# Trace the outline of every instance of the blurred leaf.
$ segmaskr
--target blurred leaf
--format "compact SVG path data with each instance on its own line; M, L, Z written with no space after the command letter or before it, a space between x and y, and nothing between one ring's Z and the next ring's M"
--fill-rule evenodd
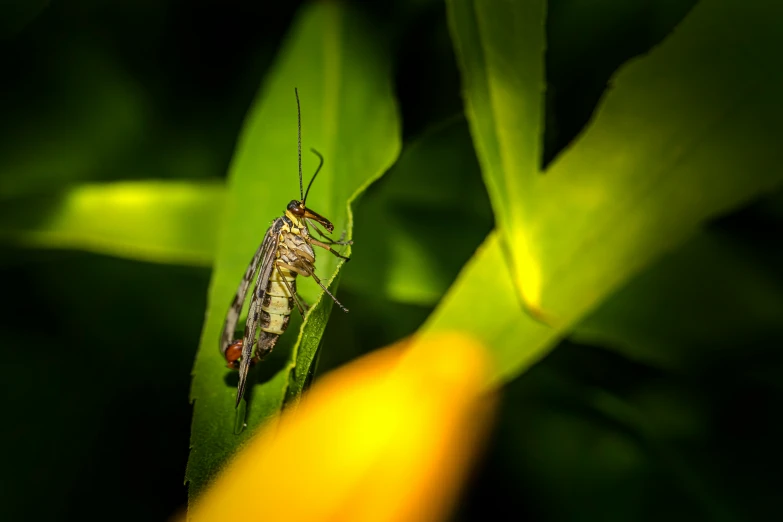
M313 307L296 340L294 321L270 358L254 372L277 373L258 376L262 383L248 389L248 428L239 436L233 434L236 375L228 371L218 349L218 339L225 314L244 271L272 219L281 215L288 201L299 197L296 145L297 126L294 87L300 87L305 173L314 172L318 159L306 150L311 146L319 150L327 161L308 199L308 205L334 222L336 235L345 229L351 238L352 220L349 204L391 165L399 151L399 126L387 59L380 45L378 31L371 35L364 20L335 2L313 3L300 12L249 116L241 137L231 169L225 216L211 284L207 314L195 366L191 398L195 405L187 476L192 500L259 423L279 412L287 392L294 399L305 384L332 305L331 299L321 299L321 290L308 278L299 278L300 295ZM336 280L337 258L318 252L318 273L329 285ZM288 359L276 368L280 355ZM286 345L293 348L290 357L286 353Z
M49 4L49 0L4 0L0 6L0 38L4 39L14 37L20 32L47 8Z
M783 43L783 35L772 21L783 14L783 6L757 1L757 8L724 0L702 1L668 39L644 58L628 64L618 75L588 130L539 178L524 203L535 209L535 218L528 225L534 238L538 275L518 272L522 280L539 278L541 291L537 306L568 324L601 301L610 292L664 252L690 237L707 218L733 209L779 184L783 178L780 169L770 168L782 158L778 144L783 134L778 124L783 107L776 102L783 75L772 48ZM583 270L574 269L575 261Z
M185 182L181 181L132 181L112 183L80 185L55 196L39 196L9 200L3 204L0 213L0 239L30 247L75 249L143 261L189 265L210 266L214 255L219 216L224 202L224 185L222 181Z
M395 26L395 50L397 66L395 73L396 90L400 103L404 123L403 136L405 140L414 139L423 133L434 123L444 121L464 112L459 73L449 31L444 2L428 0L420 1L409 2L404 16ZM398 10L401 2L393 2Z
M373 295L366 291L359 293L346 287L347 271L345 278L341 280L341 302L350 309L350 313L332 315L322 341L323 345L319 353L315 378L381 346L389 344L412 335L424 322L435 307L402 303L386 299L380 292Z
M625 286L577 325L572 337L578 341L609 346L629 357L659 366L681 370L687 364L725 359L738 350L749 353L751 345L780 344L783 340L783 284L777 263L764 262L723 234L713 232L700 234Z
M718 0L699 3L674 34L646 57L623 67L593 122L578 141L558 158L544 176L529 175L522 193L511 192L505 201L522 208L516 230L525 236L513 238L504 248L494 233L466 268L425 327L425 331L458 328L471 331L496 351L498 380L515 376L539 356L577 320L661 254L690 237L705 219L734 208L780 183L783 173L777 168L783 131L778 123L783 109L777 101L783 73L773 51L783 40L775 22L783 13L783 7L758 1L753 9ZM487 178L503 173L498 156L487 153L487 142L498 151L513 141L518 148L527 134L509 125L496 130L493 111L481 112L474 102L469 116ZM479 54L484 50L463 3L449 2L457 47L461 54ZM532 309L542 311L551 327L537 324L513 304L512 287L517 286ZM496 81L463 59L469 99L486 95L486 89L475 95L471 85ZM518 286L505 266L507 249L513 258ZM500 39L505 33L501 23L491 35ZM494 14L491 19L514 19L511 13ZM489 182L489 191L497 206L498 191ZM519 109L510 103L499 112L513 112ZM501 232L506 223L499 219Z
M454 283L420 331L425 335L453 329L470 333L480 339L491 351L494 364L488 384L493 385L510 379L537 361L562 336L563 332L545 325L524 312L515 291L497 231L493 231L466 265Z
M491 229L492 215L465 120L460 116L434 126L403 149L401 157L380 182L371 188L357 207L354 240L363 248L352 261L343 281L345 287L367 295L377 295L379 291L388 299L402 303L433 306L445 292L476 247Z
M656 379L638 379L622 392L580 382L549 358L505 389L511 415L503 416L497 451L510 475L506 480L526 486L518 492L525 497L525 509L534 511L539 519L558 520L656 520L665 514L678 513L674 520L725 520L717 515L726 503L711 496L715 489L703 482L704 476L694 472L692 452L682 451L705 434L707 415L702 402L682 389L662 387ZM566 346L556 352L561 360L564 355L582 355L590 346ZM631 370L634 366L609 364L610 372L620 373ZM608 362L605 357L594 357L601 363ZM604 384L613 382L604 378Z
M206 303L209 269L139 262L73 251L12 249L0 246L4 300L0 308L0 330L2 383L0 389L5 397L20 397L4 406L14 425L3 431L3 443L16 449L5 457L0 477L2 484L0 520L67 520L73 517L74 505L86 519L100 519L110 512L114 521L133 521L151 518L164 520L187 499L180 480L187 460L187 443L192 412L187 400L189 374ZM32 338L36 338L35 371L30 368L31 353L23 348ZM31 491L48 490L47 502L31 502ZM116 506L127 502L130 489L142 495L115 514ZM53 480L66 474L70 479L55 486ZM123 471L108 481L119 466ZM57 437L49 436L56 425Z
M223 174L233 146L233 134L244 112L234 108L246 104L250 97L236 92L229 94L210 88L207 102L197 96L210 87L191 78L181 79L183 65L180 60L174 67L168 66L166 52L152 50L160 43L162 18L169 16L166 5L154 2L116 7L123 13L119 19L99 1L73 4L55 3L33 24L10 42L3 54L6 77L0 112L0 197L15 197L64 190L78 183L123 180L214 178ZM79 24L86 24L97 31L73 31ZM209 65L208 59L201 55L201 66ZM223 84L237 83L230 78L222 78ZM151 29L141 36L138 27ZM113 26L114 20L122 20L119 27ZM223 71L212 68L211 76ZM97 29L111 25L112 30ZM182 81L162 88L166 83Z
M545 2L541 0L514 3L476 2L469 0L449 0L447 4L452 37L460 65L465 93L466 111L485 181L492 203L501 240L512 251L513 271L519 271L532 263L531 233L527 228L535 209L526 205L540 166L544 75L544 28ZM525 296L539 293L534 279L526 281Z
M78 38L63 42L52 52L31 63L20 59L7 65L15 74L9 82L9 94L0 101L0 107L7 116L0 123L3 139L0 143L0 195L6 197L33 194L65 188L75 182L110 180L139 154L139 142L148 131L154 115L149 95L121 63L105 49L90 45ZM40 45L34 39L14 44ZM32 97L36 100L34 104L27 102Z
M777 448L783 428L778 416L783 396L747 378L742 367L735 364L725 365L708 377L680 371L672 373L655 369L601 348L565 342L521 378L504 387L504 412L490 459L511 485L512 495L523 509L537 514L530 519L563 520L659 520L662 515L679 520L752 520L779 519L780 506L776 501L776 475L781 460ZM498 477L477 477L480 484L496 484ZM779 377L783 359L777 354L774 365ZM777 346L771 346L769 351L778 354Z
M675 33L647 56L622 68L587 131L554 162L543 177L530 168L529 151L536 147L537 120L525 123L515 120L527 110L517 100L506 100L509 88L530 83L528 62L512 54L503 55L502 65L495 65L494 49L509 47L502 20L513 20L515 13L493 13L486 18L499 21L483 40L463 29L469 16L456 8L451 11L455 37L476 54L483 51L489 57L484 68L462 59L468 96L474 108L469 114L483 163L491 196L503 216L498 223L511 257L520 295L533 310L541 310L551 320L568 324L662 252L688 237L706 217L732 208L781 181L778 170L769 168L778 158L780 105L773 103L782 76L772 50L782 38L774 23L783 8L761 3L756 10L724 0L705 1L692 11ZM540 22L532 18L530 31L535 31ZM485 103L491 93L494 106ZM528 44L540 52L540 44ZM576 260L583 269L573 269Z
M547 5L546 92L546 124L543 165L547 164L576 137L588 122L613 73L626 61L647 52L661 41L682 19L698 0L658 0L651 2L644 0L619 1L615 0L550 0Z

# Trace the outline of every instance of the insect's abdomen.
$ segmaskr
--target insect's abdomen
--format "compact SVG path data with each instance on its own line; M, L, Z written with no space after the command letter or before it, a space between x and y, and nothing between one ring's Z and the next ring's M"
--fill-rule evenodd
M282 335L288 326L293 305L293 297L288 289L289 285L295 292L296 286L296 276L297 274L281 267L279 270L275 269L270 276L269 281L261 307L260 327L262 331L278 335ZM283 279L284 278L288 283L288 287Z

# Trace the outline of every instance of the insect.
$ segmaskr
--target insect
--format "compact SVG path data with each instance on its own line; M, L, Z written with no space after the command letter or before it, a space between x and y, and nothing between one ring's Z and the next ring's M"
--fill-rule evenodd
M239 370L239 377L236 402L237 407L244 396L249 368L260 361L272 351L280 335L284 333L288 326L294 303L303 317L308 307L296 292L296 276L312 277L315 281L343 311L349 312L324 285L315 273L315 253L312 246L320 247L345 260L350 260L334 249L333 245L350 245L353 241L344 241L344 235L337 241L332 240L317 225L323 226L328 233L333 233L334 226L329 220L305 206L310 189L324 162L323 156L314 149L310 149L321 160L305 192L303 188L301 141L301 111L298 92L295 88L298 122L298 148L300 200L293 200L288 204L283 216L274 220L248 266L225 318L219 346L229 368ZM256 281L249 306L243 339L233 339L235 330L252 279ZM323 240L315 240L311 235L310 226ZM250 357L255 344L255 356ZM260 329L257 340L255 333Z

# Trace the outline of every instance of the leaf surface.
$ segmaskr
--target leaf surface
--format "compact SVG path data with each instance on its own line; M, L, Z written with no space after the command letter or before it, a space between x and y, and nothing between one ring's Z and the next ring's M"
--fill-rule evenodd
M305 185L319 162L308 150L311 146L325 156L325 164L308 197L307 205L334 222L336 237L344 230L351 238L352 220L349 204L393 163L400 149L400 130L391 79L380 33L368 31L366 22L337 2L312 3L300 11L247 119L231 167L229 185L202 338L196 360L191 396L194 406L190 456L187 472L191 501L226 460L242 444L257 425L279 412L287 395L294 400L305 386L332 304L310 278L299 278L298 291L312 308L300 330L296 312L272 355L250 374L258 381L248 392L247 428L239 435L234 435L236 378L226 367L218 348L218 339L226 312L249 261L273 219L282 215L289 200L299 199L296 144L297 126L294 86L299 88L302 112L302 132ZM316 273L336 292L337 258L317 248Z
M225 187L220 180L195 182L187 181L136 181L82 184L49 196L31 196L9 200L0 209L0 238L23 246L39 248L74 249L149 262L203 266L211 266L216 246L218 229L217 217L224 203Z
M454 329L472 333L495 351L497 370L492 382L510 379L543 354L582 317L664 253L691 237L707 219L734 209L781 184L783 173L780 168L783 108L777 98L783 83L783 66L775 56L783 41L776 22L783 14L783 5L759 1L741 4L727 0L705 0L695 7L676 30L648 55L630 62L619 71L591 122L579 138L542 174L529 166L528 150L537 150L540 133L538 118L530 117L530 106L542 100L528 85L536 74L532 53L543 53L542 10L528 13L516 3L448 1L452 34L461 64L471 131L500 227L467 266L423 331ZM513 291L541 322L537 326L510 298ZM524 100L509 99L511 90Z

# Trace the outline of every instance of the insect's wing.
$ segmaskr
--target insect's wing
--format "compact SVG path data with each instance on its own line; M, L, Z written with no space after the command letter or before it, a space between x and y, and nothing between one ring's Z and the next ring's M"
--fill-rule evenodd
M271 226L253 257L241 281L235 296L227 313L221 334L219 348L223 357L229 345L233 342L236 326L242 309L246 294L252 280L258 269L260 261L271 251L276 251L277 243L276 238L270 238Z
M279 231L282 220L277 220L269 230L262 246L261 266L250 304L244 334L242 357L240 363L236 404L238 405L245 392L247 377L251 361L251 357L260 315L260 310L274 265L278 246Z

